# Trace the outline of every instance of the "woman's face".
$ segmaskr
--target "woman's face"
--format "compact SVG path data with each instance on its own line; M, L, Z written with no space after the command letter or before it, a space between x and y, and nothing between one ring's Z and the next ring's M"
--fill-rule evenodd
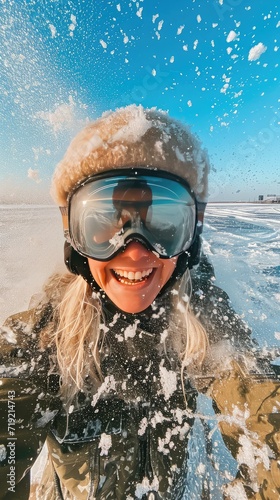
M97 283L105 292L118 308L128 313L138 313L144 310L151 305L155 298L171 276L175 268L177 261L177 257L169 259L159 259L153 252L149 250L139 242L133 241L120 253L109 261L103 262L92 259L88 259L90 269L93 277Z

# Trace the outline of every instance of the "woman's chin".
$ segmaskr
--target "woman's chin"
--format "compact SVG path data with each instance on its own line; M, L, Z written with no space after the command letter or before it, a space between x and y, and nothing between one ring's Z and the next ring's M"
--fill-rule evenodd
M130 298L130 300L125 300L124 298L118 299L117 298L108 296L116 306L122 311L126 313L135 314L143 312L146 309L151 305L154 299L153 297L153 300L147 300L147 298L142 298L144 299L139 301L132 299L134 298Z

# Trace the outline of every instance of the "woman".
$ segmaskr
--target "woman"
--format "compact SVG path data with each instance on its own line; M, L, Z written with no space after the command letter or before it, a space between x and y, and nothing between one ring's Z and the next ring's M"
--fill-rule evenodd
M278 463L279 454L278 383L268 364L248 354L254 347L248 331L231 309L226 294L213 285L213 271L205 257L200 258L200 240L206 203L209 163L207 155L190 131L164 113L135 106L131 106L104 115L79 133L57 167L53 178L52 193L61 210L65 235L65 261L70 274L51 277L45 288L45 297L36 308L8 319L1 331L2 408L10 404L10 428L4 417L2 424L2 474L10 479L12 431L16 433L14 483L18 498L28 498L28 469L32 464L43 441L47 439L49 457L36 497L44 499L87 499L182 498L184 489L183 466L187 461L187 441L195 416L197 391L207 392L214 400L221 430L228 448L240 463L239 476L225 487L224 498L279 498L280 486ZM245 454L248 441L251 449L250 461ZM8 483L6 496L13 494Z

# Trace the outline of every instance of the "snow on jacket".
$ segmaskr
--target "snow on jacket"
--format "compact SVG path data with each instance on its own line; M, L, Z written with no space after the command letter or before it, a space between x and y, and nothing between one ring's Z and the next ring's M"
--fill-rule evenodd
M108 310L106 314L108 353L105 345L101 350L101 366L104 379L102 386L89 397L82 394L66 413L59 396L59 377L50 370L52 353L39 348L40 335L52 320L54 304L50 301L43 306L9 317L0 332L1 349L0 354L0 498L4 500L9 493L19 500L28 499L28 472L39 453L43 443L47 440L49 455L41 483L37 489L37 498L48 500L66 499L73 500L101 499L126 500L146 498L179 499L183 497L185 468L187 461L187 442L196 412L196 398L198 390L207 393L213 400L219 426L226 445L239 464L239 474L224 487L224 498L248 498L278 500L280 495L280 397L280 383L267 360L260 356L247 328L231 308L227 295L214 285L212 268L204 256L198 269L193 272L193 286L192 307L208 331L214 362L206 364L200 375L184 379L184 392L181 385L179 361L173 352L164 352L161 340L162 325L159 318L145 318L132 325L126 317ZM218 358L224 352L232 353L223 358Z

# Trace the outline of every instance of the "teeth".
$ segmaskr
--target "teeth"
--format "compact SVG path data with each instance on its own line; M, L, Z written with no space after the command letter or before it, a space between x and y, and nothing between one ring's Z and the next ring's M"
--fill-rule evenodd
M126 280L137 282L141 281L148 277L152 272L154 270L151 268L146 270L133 272L134 271L129 271L129 272L119 269L114 270L114 272L117 276L119 278L126 278L127 280L122 279L118 280L123 283L128 283L128 281Z

